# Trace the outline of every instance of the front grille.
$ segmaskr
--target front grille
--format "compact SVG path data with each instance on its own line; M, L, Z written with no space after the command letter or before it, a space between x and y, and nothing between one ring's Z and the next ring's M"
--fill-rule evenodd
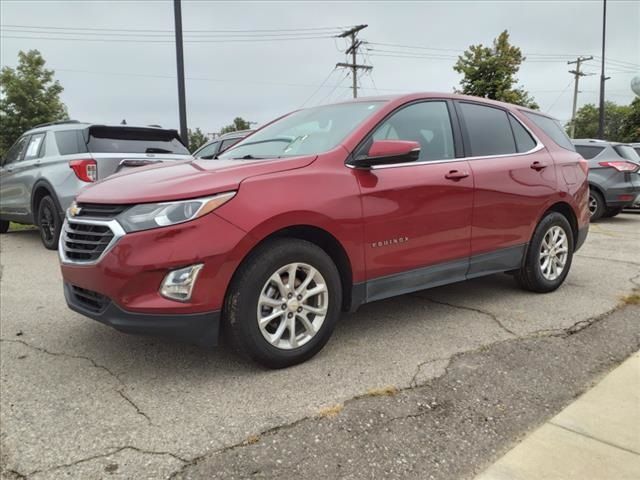
M75 302L90 311L97 313L102 312L109 302L108 297L93 291L79 287L71 285L71 292L74 298Z
M125 205L96 204L89 203L79 203L78 206L80 210L76 215L78 217L88 217L106 219L111 219L123 212L129 206Z
M114 237L114 233L108 226L94 224L80 223L69 220L64 225L62 234L63 236L62 242L63 252L67 259L77 262L92 262L97 260L105 250Z

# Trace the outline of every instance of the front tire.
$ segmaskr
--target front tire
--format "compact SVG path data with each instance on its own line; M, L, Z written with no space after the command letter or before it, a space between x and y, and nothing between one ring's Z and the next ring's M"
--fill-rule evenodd
M52 197L48 195L42 198L38 206L37 220L37 224L39 228L42 242L45 247L50 250L57 250L62 225L62 221L55 203Z
M266 242L247 258L236 273L228 290L223 311L224 328L228 338L240 353L269 368L283 368L306 361L320 351L328 341L339 317L342 303L342 287L339 273L331 258L320 248L313 243L298 239L280 238Z
M0 234L8 233L6 232L8 231L10 226L10 221L0 220Z
M551 212L544 217L538 225L528 247L523 267L516 274L516 279L523 289L540 293L546 293L556 290L564 281L571 266L574 247L574 241L571 227L567 219L561 213Z

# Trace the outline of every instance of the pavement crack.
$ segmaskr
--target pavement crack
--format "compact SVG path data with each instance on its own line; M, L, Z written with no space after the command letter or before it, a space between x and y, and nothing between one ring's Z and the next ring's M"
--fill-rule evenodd
M104 371L118 382L121 387L115 390L125 401L135 409L136 413L144 417L149 424L153 426L153 424L149 416L123 391L126 390L126 385L120 377L109 368L104 365L98 363L92 358L87 356L70 354L65 352L55 352L42 347L33 345L23 340L1 338L0 342L4 342L21 344L29 348L48 355L64 357L81 360L85 360L91 363L93 367Z
M413 294L413 296L426 300L433 303L459 309L475 312L487 316L493 320L501 329L510 335L514 337L519 337L514 331L510 329L494 314L488 311L477 308L454 304L446 302L433 299L424 295L417 293L419 294Z
M164 455L169 456L183 463L187 463L187 460L171 452L146 450L132 445L128 445L120 447L111 447L108 452L93 455L79 459L69 463L57 465L46 469L36 470L22 477L25 479L36 474L53 472L59 470L76 466L90 461L108 457L126 450L131 450L142 454L153 455Z
M409 383L409 388L414 388L419 386L417 378L421 371L424 366L438 362L446 361L447 363L444 368L445 372L448 367L449 361L450 363L450 358L438 358L434 359L427 360L422 362L417 365L414 373Z

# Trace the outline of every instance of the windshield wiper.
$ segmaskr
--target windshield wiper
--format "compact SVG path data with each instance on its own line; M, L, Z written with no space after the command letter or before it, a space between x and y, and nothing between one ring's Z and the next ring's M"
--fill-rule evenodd
M159 154L168 153L166 154L174 153L173 151L161 148L152 147L145 149L145 153L161 153Z
M248 154L241 157L232 157L233 160L246 160L257 159L266 158L264 157L257 157L250 154Z

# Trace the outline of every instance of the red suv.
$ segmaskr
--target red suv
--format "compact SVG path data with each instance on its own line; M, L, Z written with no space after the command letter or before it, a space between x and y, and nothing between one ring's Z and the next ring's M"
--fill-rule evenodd
M370 98L296 111L267 125L214 160L186 161L147 167L111 177L84 190L68 211L59 247L66 300L70 308L124 332L162 334L214 346L222 330L243 353L268 367L284 367L309 359L326 344L342 311L352 311L363 303L498 272L511 272L525 289L547 293L561 286L569 271L573 254L586 238L589 223L587 165L554 119L529 109L473 97L428 93L393 97Z

